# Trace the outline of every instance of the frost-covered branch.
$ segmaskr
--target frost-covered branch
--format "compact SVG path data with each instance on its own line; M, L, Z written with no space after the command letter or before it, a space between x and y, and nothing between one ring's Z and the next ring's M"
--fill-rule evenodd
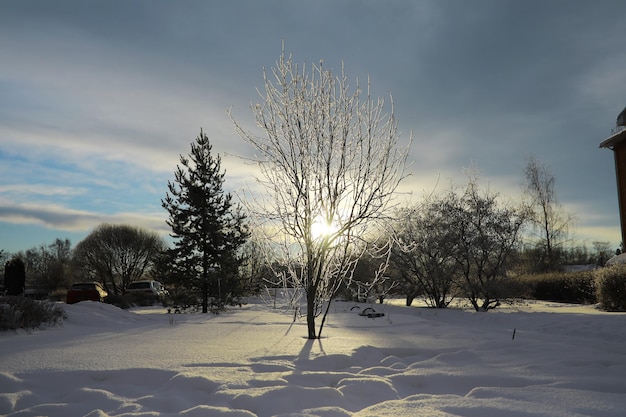
M262 101L252 106L257 125L264 134L260 136L247 131L235 122L236 129L245 141L255 148L260 175L257 181L263 191L257 191L256 211L262 213L266 227L272 227L284 234L285 254L297 261L298 268L292 275L306 292L309 338L317 337L313 319L321 304L331 298L342 279L350 276L364 249L363 240L367 230L373 230L394 207L396 188L407 175L406 162L408 147L398 148L398 131L392 101L388 110L384 100L371 98L369 81L364 93L358 82L352 89L343 68L337 77L321 63L309 67L296 65L284 52L271 72L263 71L264 90L259 92ZM325 232L319 233L321 223Z

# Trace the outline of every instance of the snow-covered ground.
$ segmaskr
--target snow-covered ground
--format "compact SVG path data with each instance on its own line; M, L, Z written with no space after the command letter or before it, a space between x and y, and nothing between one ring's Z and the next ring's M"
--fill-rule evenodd
M217 316L197 314L169 315L157 308L124 311L110 305L84 301L75 305L62 305L69 317L62 325L39 330L0 333L0 416L188 416L247 416L394 416L519 417L542 416L626 416L626 315L601 313L591 307L538 303L482 313L461 309L440 310L402 307L399 303L372 306L386 315L375 319L360 317L354 303L334 303L321 340L306 340L305 319L292 321L293 315L253 302Z

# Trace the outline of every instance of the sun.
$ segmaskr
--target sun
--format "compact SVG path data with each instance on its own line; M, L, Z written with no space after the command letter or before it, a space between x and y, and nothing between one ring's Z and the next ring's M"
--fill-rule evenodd
M311 228L311 235L314 240L317 240L331 235L337 232L340 228L335 223L327 221L324 217L318 215L313 222Z

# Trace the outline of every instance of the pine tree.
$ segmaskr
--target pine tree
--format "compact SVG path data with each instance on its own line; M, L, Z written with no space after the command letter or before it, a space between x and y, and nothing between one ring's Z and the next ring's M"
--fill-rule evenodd
M21 258L15 257L5 264L4 277L4 284L6 288L6 295L13 296L18 296L23 294L25 289L25 265Z
M161 205L170 213L167 223L172 229L175 247L172 252L175 265L179 276L184 277L180 285L202 296L202 311L206 314L211 297L221 307L236 285L239 265L241 261L238 250L245 242L249 234L244 215L238 205L233 204L231 194L224 192L223 188L225 172L221 172L221 159L219 155L212 157L212 146L202 130L191 146L191 152L188 157L181 155L174 182L168 182L168 192Z

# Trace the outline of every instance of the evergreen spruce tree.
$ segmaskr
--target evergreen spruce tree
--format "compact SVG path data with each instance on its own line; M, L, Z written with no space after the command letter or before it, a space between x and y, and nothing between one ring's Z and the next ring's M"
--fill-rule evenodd
M4 279L4 283L6 291L6 295L15 296L23 295L25 288L25 264L20 258L16 257L5 263Z
M224 174L221 170L221 159L219 155L212 157L212 147L203 130L191 145L191 152L188 157L181 155L174 182L168 182L168 192L161 205L170 213L167 223L172 229L175 247L172 251L173 259L178 275L183 282L179 283L183 288L201 296L203 313L207 313L210 300L222 307L229 296L236 295L238 270L242 259L237 252L250 235L240 206L233 204L231 194L223 192Z

